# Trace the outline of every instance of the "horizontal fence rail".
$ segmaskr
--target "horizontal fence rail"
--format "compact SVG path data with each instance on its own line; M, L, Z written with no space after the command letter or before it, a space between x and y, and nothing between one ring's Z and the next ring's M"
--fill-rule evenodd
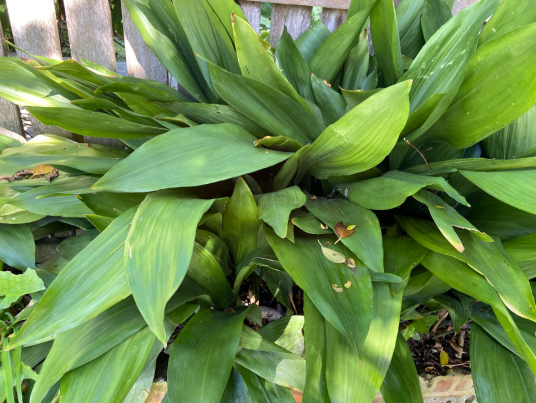
M72 58L78 61L82 58L88 59L104 66L113 71L117 71L117 63L115 53L111 14L108 0L64 0L65 13ZM321 20L332 33L344 22L351 0L261 0L253 1L239 0L243 10L253 28L259 33L260 28L262 2L273 3L270 32L270 42L275 48L286 26L290 35L297 39L311 24L313 6L322 7ZM58 27L56 18L54 0L6 0L14 40L16 45L34 55L58 59L62 58ZM150 79L171 85L171 78L152 51L145 43L123 3L122 9L127 72L129 76ZM0 133L13 137L24 136L19 107L0 98ZM31 116L33 135L42 134L57 134L73 139L82 138L60 128L44 125ZM116 146L123 145L117 139L110 139L84 137L84 141ZM454 14L479 0L456 0L453 9ZM0 58L7 55L5 48L0 45ZM26 57L21 52L17 51L17 57ZM3 45L2 30L0 26L0 39ZM394 0L396 6L401 0Z

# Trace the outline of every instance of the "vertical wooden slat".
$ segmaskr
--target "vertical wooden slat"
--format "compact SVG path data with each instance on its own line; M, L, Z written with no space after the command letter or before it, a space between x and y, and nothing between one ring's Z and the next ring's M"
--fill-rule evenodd
M275 48L283 32L285 24L290 35L295 39L301 35L310 26L312 17L312 7L308 6L294 6L279 4L273 4L272 16L271 20L270 41L271 45Z
M326 8L322 8L321 19L324 24L325 24L329 31L333 33L336 29L346 21L347 10L340 9Z
M15 44L30 53L39 56L43 56L60 60L62 57L55 11L54 0L6 0ZM59 127L44 125L32 116L30 118L32 125L33 135L42 134L54 134L73 139L74 135ZM26 57L21 52L17 52L18 57Z
M480 0L456 0L453 6L452 11L453 15L455 15L464 9L473 4L479 1Z
M110 6L108 0L64 0L64 4L67 22L67 26L72 58L78 61L82 58L88 59L113 71L116 71L116 62ZM101 138L84 136L85 142L105 145L117 147L121 147L122 143L116 139Z
M259 2L242 0L240 1L241 7L252 28L258 33L260 29L261 11L261 3Z
M151 49L144 41L139 31L130 16L126 7L122 4L122 10L125 48L128 76L153 80L165 84L169 83L167 71L157 58Z
M0 133L14 137L8 133L18 134L19 136L24 134L23 129L19 107L16 105L0 97ZM8 56L4 42L3 31L0 22L0 57L4 57Z

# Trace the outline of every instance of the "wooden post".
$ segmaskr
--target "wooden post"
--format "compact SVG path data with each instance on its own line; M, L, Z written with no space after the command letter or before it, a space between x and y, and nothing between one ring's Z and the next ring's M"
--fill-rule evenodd
M0 98L0 133L12 137L14 136L7 133L12 133L20 137L24 135L19 107L3 98ZM0 22L0 57L4 57L8 56L6 47L5 47L2 27Z
M241 0L240 4L243 11L249 23L254 30L258 33L260 29L261 11L261 2Z
M325 24L329 31L333 33L336 29L346 21L347 10L342 9L324 8L322 9L321 20Z
M122 4L122 10L125 48L128 76L153 80L165 84L169 83L167 71L150 48L144 41L139 31L130 16L126 7Z
M68 32L72 58L78 61L82 58L88 59L113 71L116 71L116 62L110 6L108 0L64 0L65 11L66 15ZM117 147L123 147L122 143L116 139L112 139L84 136L85 142L105 145Z
M286 25L289 34L295 39L301 35L304 31L308 29L311 23L312 15L312 6L300 6L277 4L273 4L271 23L270 40L272 47L276 47Z

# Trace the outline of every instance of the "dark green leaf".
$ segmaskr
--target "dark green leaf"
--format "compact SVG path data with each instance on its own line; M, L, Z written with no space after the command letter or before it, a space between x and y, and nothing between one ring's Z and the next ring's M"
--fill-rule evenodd
M35 246L32 234L29 228L25 224L15 225L10 225L0 224L0 260L8 265L24 271L28 268L35 268Z
M427 41L452 17L451 7L448 6L444 0L425 0L421 18L422 28L425 40Z
M287 235L288 223L291 211L302 207L306 202L306 195L296 186L271 193L261 195L258 200L259 218L261 219L273 228L277 235L284 239Z

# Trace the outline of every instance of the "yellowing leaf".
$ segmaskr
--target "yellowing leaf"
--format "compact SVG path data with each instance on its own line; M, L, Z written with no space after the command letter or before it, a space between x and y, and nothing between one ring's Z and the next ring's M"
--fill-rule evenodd
M338 292L341 293L343 292L343 289L337 286L339 285L336 284L332 284L333 289Z
M356 227L356 225L350 225L347 227L347 231L348 230L350 231L355 229Z
M445 351L443 349L440 353L440 361L441 365L448 365L449 359L448 353Z
M346 261L346 257L342 254L333 250L327 248L322 245L320 241L318 241L322 249L322 251L325 257L329 260L334 263L345 263Z
M33 176L35 177L41 175L46 175L52 172L54 169L55 168L50 165L46 164L40 164L35 167L33 171Z
M347 227L345 227L342 221L335 224L334 229L336 233L339 238L337 242L342 239L347 238L351 236L355 233L355 225ZM352 227L354 228L349 228Z
M350 287L352 283L353 282L349 281L348 282L344 284L345 289L346 288L350 288Z

